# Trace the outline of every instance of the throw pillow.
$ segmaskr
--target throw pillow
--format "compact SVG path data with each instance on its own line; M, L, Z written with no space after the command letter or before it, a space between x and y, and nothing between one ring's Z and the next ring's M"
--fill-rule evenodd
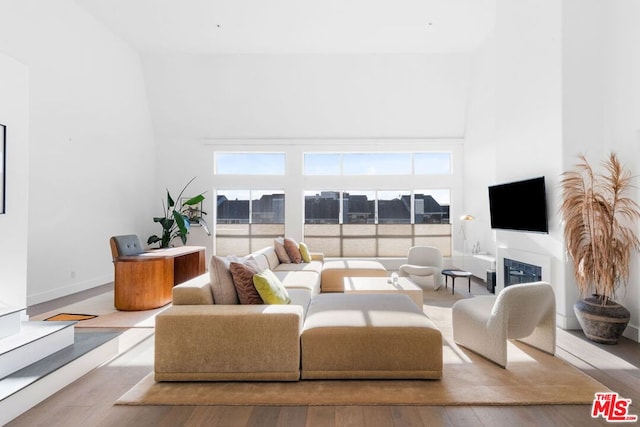
M245 263L235 262L231 262L229 266L240 304L262 304L264 303L253 283L253 277L257 272L257 267L249 261Z
M276 253L278 259L280 263L284 263L288 264L292 262L288 255L284 245L284 238L280 237L275 239L274 240L274 249Z
M286 289L276 275L270 270L268 269L253 276L253 283L263 301L267 304L289 304L291 300Z
M210 279L210 285L215 305L216 304L238 304L239 302L238 297L231 273L229 270L229 265L230 259L213 255L211 258L209 269Z
M299 247L299 248L303 262L308 263L310 263L312 259L307 245L303 242L300 242Z
M302 262L302 258L299 247L298 243L294 239L290 238L284 238L284 246L287 253L292 263L298 264Z

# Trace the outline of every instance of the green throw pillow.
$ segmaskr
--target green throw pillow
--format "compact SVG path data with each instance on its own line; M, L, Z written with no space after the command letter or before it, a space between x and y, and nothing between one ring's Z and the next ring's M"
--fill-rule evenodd
M312 262L311 261L311 256L309 252L309 250L306 244L302 242L300 244L299 242L299 247L303 262L308 263Z
M291 300L285 287L277 277L271 270L267 269L253 276L254 285L265 304L289 304Z

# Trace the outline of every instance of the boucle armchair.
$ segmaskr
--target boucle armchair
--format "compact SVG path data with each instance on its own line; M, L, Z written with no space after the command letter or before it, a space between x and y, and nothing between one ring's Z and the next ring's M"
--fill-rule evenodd
M421 279L432 275L434 284L436 290L440 288L443 284L443 275L441 274L443 267L443 256L441 252L438 248L429 246L414 246L409 249L407 263L400 266L399 271L400 276L410 276L416 283L423 284Z
M452 309L452 321L454 341L505 368L507 364L507 339L517 339L529 345L551 354L555 354L556 337L555 298L552 286L544 281L507 286L496 296L480 296L455 302Z

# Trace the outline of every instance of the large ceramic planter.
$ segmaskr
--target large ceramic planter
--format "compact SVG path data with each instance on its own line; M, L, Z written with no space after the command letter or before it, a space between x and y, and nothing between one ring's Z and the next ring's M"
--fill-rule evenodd
M608 301L606 305L602 305L599 299L595 297L590 297L577 301L574 305L574 311L585 334L592 341L605 344L616 344L624 331L630 319L630 312L623 306L613 301Z

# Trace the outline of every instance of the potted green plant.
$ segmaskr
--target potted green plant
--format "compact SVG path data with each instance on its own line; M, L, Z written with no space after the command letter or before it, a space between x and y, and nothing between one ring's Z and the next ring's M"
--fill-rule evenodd
M567 249L572 261L576 281L581 298L574 306L575 313L586 336L597 343L616 344L630 320L630 313L626 308L614 301L618 288L627 284L629 277L629 269L632 252L638 250L640 243L632 222L640 217L640 208L627 194L631 188L631 173L623 167L615 154L611 153L603 165L606 173L595 173L583 155L573 171L564 172L561 183L562 191L562 202L560 210L564 221L564 237Z
M155 235L151 235L146 242L151 245L159 242L159 248L167 248L175 238L179 237L184 245L186 244L191 224L196 223L200 224L209 233L207 225L202 216L207 214L198 208L204 199L204 193L201 193L196 196L183 200L182 196L187 188L195 179L195 176L185 185L177 197L178 203L173 199L168 189L166 192L166 205L164 199L162 202L165 213L164 217L154 217L153 221L160 224L162 228L161 236Z

